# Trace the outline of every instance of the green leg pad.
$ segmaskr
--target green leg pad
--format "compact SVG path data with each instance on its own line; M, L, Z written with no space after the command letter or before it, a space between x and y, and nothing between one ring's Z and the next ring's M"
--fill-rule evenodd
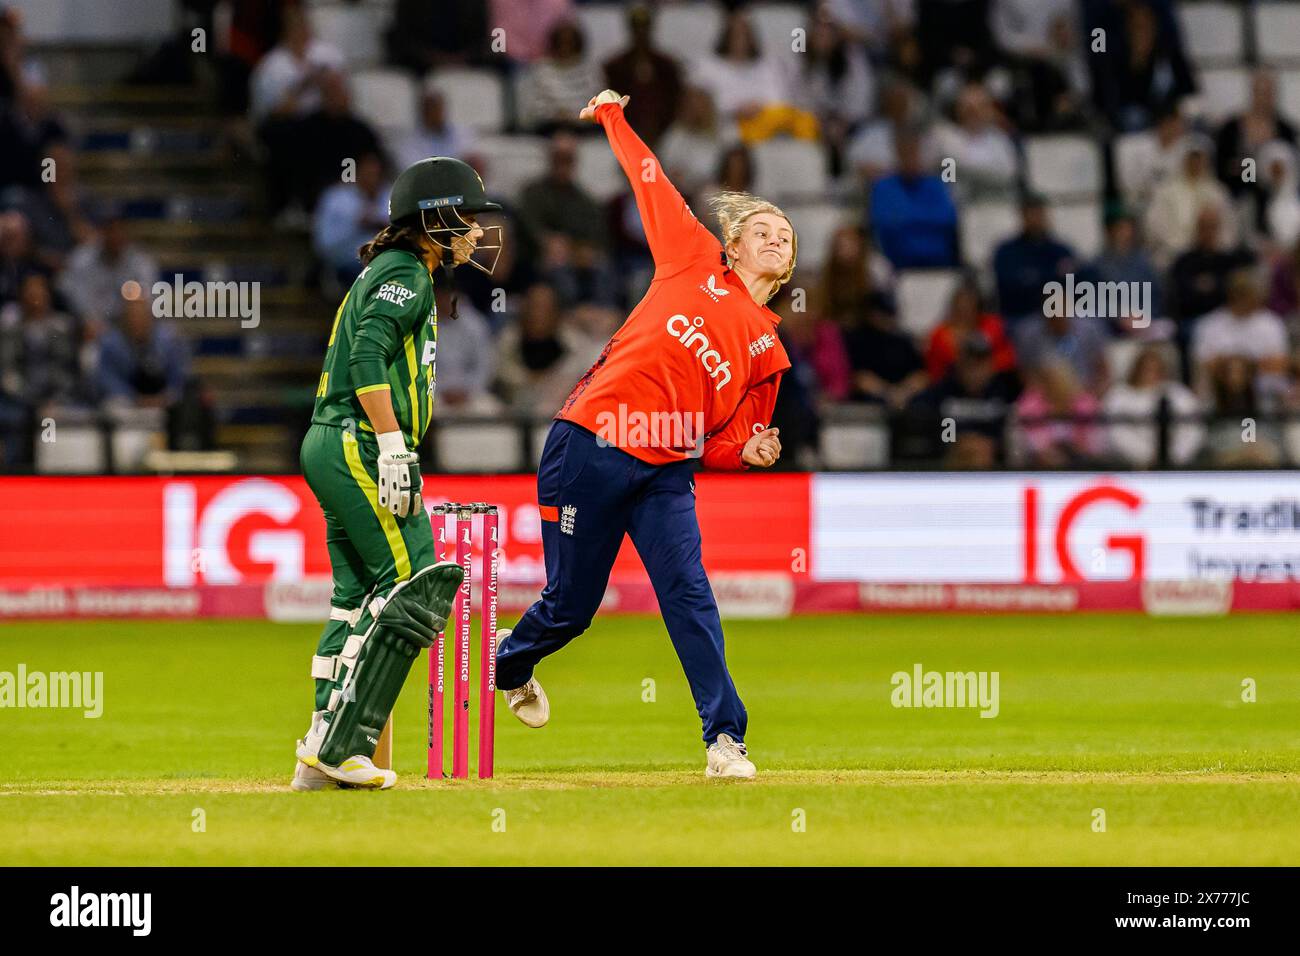
M445 629L454 598L464 578L461 566L445 561L420 570L407 581L397 584L381 602L370 602L348 644L361 644L357 650L345 645L343 660L348 669L338 693L332 698L327 730L318 755L323 762L334 767L353 755L371 757L411 667L421 650L432 645L437 633Z

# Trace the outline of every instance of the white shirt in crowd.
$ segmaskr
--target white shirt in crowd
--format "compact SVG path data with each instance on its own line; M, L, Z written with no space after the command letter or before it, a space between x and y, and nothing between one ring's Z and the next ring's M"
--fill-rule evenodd
M1157 427L1153 422L1161 396L1167 397L1173 418L1198 415L1202 407L1193 392L1179 382L1164 382L1148 387L1137 387L1121 382L1110 388L1103 401L1103 413L1108 418L1138 418L1150 423L1117 423L1107 426L1107 436L1112 449L1128 463L1136 467L1149 467L1156 462ZM1188 421L1176 424L1171 428L1169 454L1172 463L1180 466L1192 461L1205 441L1205 427L1199 422Z
M1256 361L1269 357L1284 356L1288 350L1287 332L1283 320L1269 309L1259 309L1243 317L1236 316L1225 306L1207 314L1197 324L1194 335L1193 355L1197 365L1221 356L1244 356Z
M319 40L311 40L301 60L286 47L278 46L272 50L257 64L250 77L250 116L255 123L262 121L276 109L289 92L299 85L311 73L322 69L343 70L345 62L341 52L332 45ZM298 101L293 115L298 117L306 116L320 108L321 102L319 91L313 87L304 92Z

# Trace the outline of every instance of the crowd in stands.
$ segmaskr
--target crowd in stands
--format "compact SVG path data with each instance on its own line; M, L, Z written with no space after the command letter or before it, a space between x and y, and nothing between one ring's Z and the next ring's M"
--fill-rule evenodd
M457 316L439 324L438 415L551 414L647 286L654 270L630 191L595 189L584 162L601 131L576 119L587 98L607 86L631 96L627 116L702 219L716 190L761 188L756 154L776 142L815 150L818 161L791 190L821 189L840 217L773 305L792 367L777 412L791 467L816 467L819 423L831 408L860 410L888 421L892 464L936 462L952 468L1282 464L1287 461L1285 418L1300 409L1300 193L1296 131L1280 110L1276 75L1256 69L1244 110L1217 120L1196 107L1202 86L1172 0L824 0L802 4L804 32L791 57L776 57L758 29L762 3L719 2L718 30L700 54L685 56L660 42L656 18L673 4L602 4L563 0L394 0L369 22L389 69L403 71L414 92L413 121L401 129L356 104L348 48L315 35L311 2L234 0L232 21L242 68L227 70L223 101L241 105L265 157L270 218L279 229L309 228L327 293L338 296L360 270L355 250L385 222L387 188L400 168L425 155L457 155L474 164L501 203L506 246L492 278L460 269ZM39 374L13 356L11 328L47 329L83 346L36 349L42 362L63 363L100 396L171 394L177 377L156 375L145 354L184 363L182 343L95 309L124 278L150 268L109 217L92 227L76 219L74 202L13 157L0 159L6 187L22 188L66 217L60 234L39 239L19 210L0 220L0 402L12 402L12 374L63 387L64 374ZM1026 144L1041 134L1075 134L1102 146L1099 252L1059 225L1057 201L1031 188ZM14 28L0 35L2 122L20 128L28 156L56 155L62 127L40 104L39 71L23 58ZM1102 308L1045 308L1047 287L1065 283L1137 283L1150 297L1119 315ZM447 78L484 75L505 91L501 128L488 131L450 110ZM933 270L952 271L936 321L920 332L904 317L904 279ZM964 227L976 208L1003 203L1019 220L977 263ZM597 6L617 11L623 46L594 56L589 14ZM545 145L516 189L508 143L512 137ZM88 363L128 362L135 371L92 372Z
M39 58L30 52L18 10L0 7L0 469L30 467L37 434L54 434L61 416L69 410L94 410L122 419L142 417L166 429L179 409L201 405L204 400L191 376L188 343L176 326L155 320L145 294L160 272L154 258L130 241L120 211L91 201L78 186L77 155L63 118L51 108L47 74Z

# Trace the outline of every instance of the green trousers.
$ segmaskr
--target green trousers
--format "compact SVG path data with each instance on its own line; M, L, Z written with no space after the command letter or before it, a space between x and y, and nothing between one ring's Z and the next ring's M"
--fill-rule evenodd
M377 443L372 434L313 423L301 445L300 462L307 482L323 510L333 582L331 619L326 625L317 646L317 657L332 657L340 652L351 629L346 614L360 607L368 594L384 594L394 585L409 578L413 572L438 561L429 517L423 508L401 519L377 504ZM335 680L316 677L315 710L326 708Z

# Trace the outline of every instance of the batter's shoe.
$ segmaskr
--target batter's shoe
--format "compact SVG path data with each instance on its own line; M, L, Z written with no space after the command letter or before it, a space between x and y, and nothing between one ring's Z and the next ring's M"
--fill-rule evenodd
M354 755L345 759L336 767L325 764L318 756L327 727L324 720L324 712L315 712L313 716L312 727L306 739L298 741L296 754L300 762L299 766L305 766L310 770L316 771L343 786L361 789L388 789L394 786L397 780L395 771L377 768L369 756Z
M294 791L307 792L336 788L339 784L320 770L299 760L296 765L295 772L290 785ZM302 746L304 742L300 740L297 745Z
M713 744L707 748L706 778L735 778L748 779L756 776L756 767L748 758L746 744L733 740L728 734L719 734Z

